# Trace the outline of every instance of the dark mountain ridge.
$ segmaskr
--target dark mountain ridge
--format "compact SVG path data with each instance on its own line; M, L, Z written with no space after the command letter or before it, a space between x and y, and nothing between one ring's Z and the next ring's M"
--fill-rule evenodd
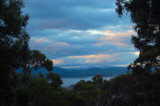
M81 77L88 77L93 76L97 74L101 74L101 75L106 77L109 76L115 76L125 74L127 73L127 68L125 67L117 67L101 68L97 68L81 69L66 69L58 67L55 66L51 72L59 74L60 76L64 78L65 76L65 78L69 77L67 78L71 77L69 78L78 77L76 78ZM36 75L37 77L38 73L41 73L45 75L48 73L50 73L44 68L42 68L36 71L32 71L32 75Z

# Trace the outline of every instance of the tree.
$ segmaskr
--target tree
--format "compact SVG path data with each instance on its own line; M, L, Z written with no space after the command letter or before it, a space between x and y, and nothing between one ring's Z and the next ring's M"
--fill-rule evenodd
M134 79L130 74L128 74L124 75L118 76L112 79L111 80L109 84L109 94L111 95L110 102L112 106L118 106L116 105L124 106L128 106L128 105L132 106L136 106L136 97L135 99L136 92L134 86L136 82Z
M27 91L28 89L23 88L20 88L16 89L15 93L16 91L16 102L17 104L16 105L24 106L28 106L29 100L29 92Z
M18 68L22 67L24 72L24 86L28 86L30 84L29 79L32 70L37 70L42 67L48 68L46 69L50 71L53 69L53 63L51 60L47 59L45 55L37 50L33 50L31 51L28 46L28 42L30 37L26 31L26 27L29 17L28 15L24 15L22 9L24 6L23 0L0 0L0 50L0 68L1 66L0 73L0 81L1 85L0 88L0 101L1 99L0 105L10 105L13 100L13 93L11 93L11 89L12 91L14 87L15 89L15 80L16 76L15 72Z
M130 13L131 19L134 24L135 24L134 28L137 33L136 37L132 35L132 43L134 44L135 48L139 50L140 54L138 58L131 64L130 64L128 68L132 71L132 74L136 80L135 88L137 105L154 106L159 106L160 104L160 98L159 94L160 94L159 90L160 86L159 85L160 59L160 10L159 12L160 1L158 0L117 0L116 5L117 5L117 9L116 10L119 15L121 17L125 10L126 11Z
M25 28L26 28L28 17L29 19L28 15L24 15L21 9L24 7L23 2L22 0L0 0L0 84L1 82L0 91L0 98L2 102L0 104L5 105L2 103L10 104L11 96L10 92L11 88L13 85L11 82L11 81L14 77L12 73L20 66L18 64L22 62L24 60L23 57L25 57L25 54L28 49L28 44L29 36L26 31Z
M25 87L27 87L30 83L29 77L31 76L31 71L35 71L43 67L45 67L48 71L52 71L53 69L53 62L51 60L47 59L46 60L46 56L44 54L37 50L33 50L31 51L29 50L26 56L26 61L22 62L21 66L23 67L24 78L23 85Z
M2 69L6 68L12 70L16 69L18 67L18 63L22 61L23 61L23 57L25 57L25 53L28 49L28 44L29 36L26 31L25 28L26 28L28 17L29 19L28 15L21 15L24 13L20 10L24 7L22 0L1 0L0 3L0 46L1 44L0 51L1 55L0 56L0 64Z
M157 71L160 71L160 19L160 10L159 12L160 1L158 0L117 0L116 4L117 6L116 12L120 15L118 16L122 16L123 12L126 11L130 13L131 19L134 24L135 24L134 28L137 33L137 36L132 36L132 43L134 44L135 48L139 50L140 51L140 55L139 56L134 62L135 63L130 64L129 69L135 74L133 75L138 75L138 71L141 71L142 73L140 76L146 74L144 75L149 74L151 73L153 69ZM142 70L145 73L143 74Z
M108 86L107 81L104 81L102 76L98 74L96 75L92 78L92 81L85 81L83 80L79 81L76 85L75 84L73 89L74 91L75 92L84 98L86 102L85 104L88 106L104 106L108 104L108 96L106 92L107 89L108 91L107 86Z
M159 72L155 72L157 73L154 73L150 75L146 78L145 77L144 84L143 88L144 86L143 95L144 100L143 105L148 106L159 106L160 104L160 89L159 91L160 87L160 76L159 78L160 74Z
M93 83L95 84L98 89L102 89L103 83L103 77L99 74L95 75L92 79Z
M50 85L55 89L58 90L60 88L61 88L62 83L63 83L60 76L58 74L54 73L48 73L47 76L47 80L51 81Z

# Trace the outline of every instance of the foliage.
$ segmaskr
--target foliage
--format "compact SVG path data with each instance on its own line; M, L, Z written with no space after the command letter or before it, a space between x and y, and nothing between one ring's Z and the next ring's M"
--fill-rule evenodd
M57 89L61 88L61 84L63 83L60 76L58 74L54 73L48 73L46 79L47 77L47 80L51 81L50 84L54 89Z
M0 46L1 44L0 51L1 55L0 56L0 64L3 70L4 69L8 68L7 69L11 70L15 69L19 67L19 63L23 61L25 56L25 53L28 49L28 44L29 36L26 31L25 28L27 23L28 17L29 19L28 15L23 15L23 13L21 10L24 6L22 1L20 0L1 0L0 3Z
M28 15L24 15L22 11L21 10L24 6L22 1L20 0L0 0L0 46L0 68L1 66L0 73L0 84L1 82L0 91L0 100L4 102L1 102L0 105L8 104L9 105L12 100L12 96L11 90L14 85L12 82L13 79L14 81L14 70L16 70L19 66L20 68L19 63L23 61L25 56L25 54L28 49L28 44L29 36L25 30L28 19L29 18Z
M139 56L134 62L134 63L129 66L129 69L133 71L134 73L135 74L138 75L139 68L141 68L140 70L146 71L145 72L146 74L150 74L152 70L153 69L157 71L159 71L160 69L160 46L160 14L159 7L160 1L158 0L117 0L116 4L117 6L116 12L120 15L121 17L124 11L125 10L130 13L131 19L134 24L135 22L135 24L134 28L137 33L137 35L136 36L132 36L132 43L134 44L135 48L139 50L140 51L140 55ZM134 67L139 67L138 69Z
M19 104L21 106L28 106L29 102L29 91L28 93L27 89L23 88L18 88L17 90L16 88L15 94L16 92L15 97L16 95L16 100L17 106Z
M122 75L114 78L110 81L109 88L109 92L112 98L111 99L111 105L116 106L116 104L118 104L124 106L129 106L127 105L135 106L136 104L135 91L134 87L135 81L132 77L132 76L128 74L129 75L125 74L127 75Z
M26 87L30 84L29 78L31 74L31 71L35 71L43 67L44 67L49 71L51 71L53 68L53 62L51 60L47 59L46 60L46 56L44 54L37 50L28 50L28 54L25 56L27 57L26 61L22 62L21 67L22 65L23 69L24 77L23 86Z
M108 101L107 103L107 98L108 96L106 92L106 90L108 87L108 85L107 84L105 79L104 81L102 76L98 74L99 75L95 75L92 79L92 81L87 81L87 82L83 80L79 81L74 87L73 89L75 92L83 97L84 97L85 101L86 101L85 104L87 106L100 106L107 105Z
M117 0L116 4L117 6L116 12L120 15L121 17L124 12L125 11L129 12L132 21L135 25L134 28L137 33L137 35L132 36L132 43L134 44L135 48L139 50L140 51L140 55L139 56L133 63L129 65L128 69L132 71L132 75L135 80L136 81L132 84L131 78L127 79L132 85L129 85L131 92L133 91L135 95L129 94L132 99L130 100L134 101L134 104L130 103L128 104L131 105L135 106L133 105L152 106L159 106L160 97L159 96L159 81L160 61L160 13L159 9L160 1L158 0ZM122 84L126 81L121 81ZM124 92L125 95L129 93L125 92ZM124 87L119 87L122 88Z
M95 75L92 79L93 83L95 84L98 89L102 89L103 83L103 77L99 74Z
M0 0L0 50L0 68L1 66L0 75L0 84L1 82L0 91L0 101L1 99L0 105L10 105L13 100L13 94L12 90L16 87L20 85L20 84L17 85L17 75L15 72L18 68L23 67L25 76L24 75L25 82L25 86L28 85L28 80L30 76L30 73L32 69L37 69L40 67L46 67L49 71L53 69L53 64L51 60L47 59L46 59L45 55L36 50L31 51L28 46L28 42L30 37L26 31L26 26L28 22L29 16L24 14L22 10L23 6L24 8L23 0Z

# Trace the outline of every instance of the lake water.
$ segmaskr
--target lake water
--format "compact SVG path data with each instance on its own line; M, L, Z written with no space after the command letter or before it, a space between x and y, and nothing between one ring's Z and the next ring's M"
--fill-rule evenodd
M90 80L91 81L93 77L88 77L84 78L62 78L63 82L62 87L68 87L74 84L75 84L81 80L89 81ZM114 77L103 77L103 79L109 80Z

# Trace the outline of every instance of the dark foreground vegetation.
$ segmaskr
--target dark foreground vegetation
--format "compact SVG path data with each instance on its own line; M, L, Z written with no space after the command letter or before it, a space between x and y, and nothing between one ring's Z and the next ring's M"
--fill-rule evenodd
M116 12L121 16L125 11L129 12L132 21L135 25L134 28L138 35L132 37L132 42L136 49L140 51L140 55L133 63L129 65L128 70L129 74L123 75L116 77L109 81L103 79L101 75L97 75L93 77L92 81L88 81L86 82L82 80L75 85L72 90L67 90L61 87L62 81L59 75L54 73L48 73L45 78L40 72L38 77L31 76L31 71L44 67L49 71L51 71L53 67L52 60L46 59L45 55L37 50L30 50L28 46L29 36L26 31L25 28L27 24L28 15L23 15L21 10L23 7L23 2L20 0L0 0L0 85L0 106L160 106L160 13L159 9L160 5L160 0L117 0L116 4L117 6ZM15 71L19 68L23 68L23 74L17 74Z
M6 95L6 103L5 101L1 102L1 105L22 106L46 106L44 105L51 106L139 106L137 105L144 106L159 106L160 104L160 73L156 72L140 79L140 80L135 79L131 74L122 75L112 79L108 81L103 79L102 75L97 75L92 78L92 81L86 81L82 80L77 83L71 90L66 88L61 88L62 81L59 75L57 74L51 73L47 74L46 78L43 77L43 75L39 74L39 77L30 77L30 85L26 87L22 87L19 83L20 83L22 79L21 75L17 75L16 79L15 79L14 83L16 83L16 87L12 88L12 89L9 95L4 94L2 95Z

